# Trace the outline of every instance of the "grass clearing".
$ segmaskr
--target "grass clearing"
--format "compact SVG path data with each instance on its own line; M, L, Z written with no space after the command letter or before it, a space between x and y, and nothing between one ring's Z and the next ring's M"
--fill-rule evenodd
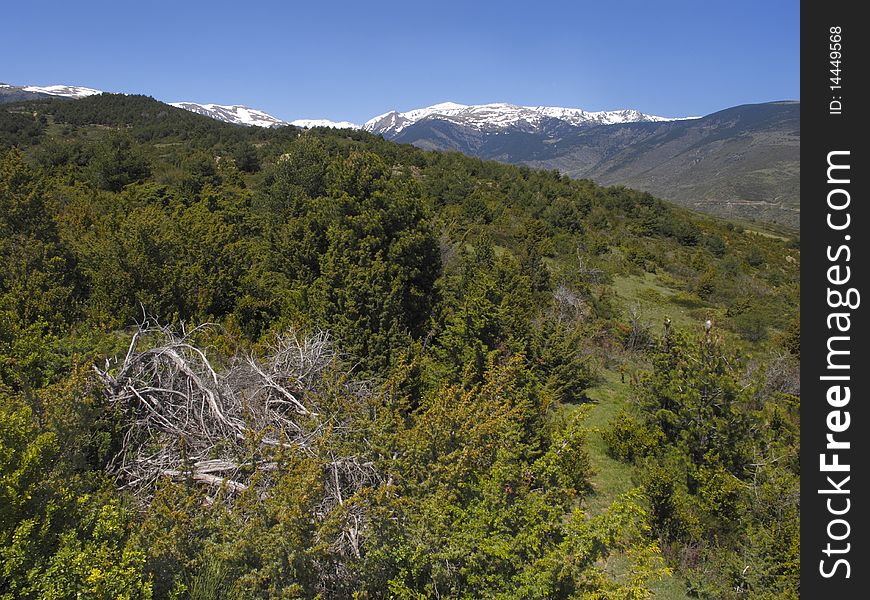
M614 276L612 288L620 299L623 306L626 310L639 306L641 321L652 327L655 332L660 333L665 317L670 318L675 328L682 328L700 327L701 323L695 315L699 309L713 311L712 307L695 308L676 304L670 301L678 291L665 285L658 276L652 273L647 272L642 276Z

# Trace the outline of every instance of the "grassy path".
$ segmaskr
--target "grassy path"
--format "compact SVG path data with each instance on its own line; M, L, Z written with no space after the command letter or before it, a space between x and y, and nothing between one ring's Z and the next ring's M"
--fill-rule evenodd
M587 391L587 395L594 403L586 421L588 430L587 446L594 474L591 479L593 490L585 502L585 509L591 514L596 514L605 510L621 495L636 487L632 480L632 466L614 459L607 455L606 446L601 433L630 401L632 392L629 384L622 382L619 374L613 371L604 371L602 382ZM668 577L651 585L654 600L690 600L683 582L675 577Z
M628 385L621 383L619 374L606 370L604 381L587 391L587 395L594 404L586 422L589 431L587 445L594 474L592 478L593 492L587 500L586 509L593 514L601 512L611 505L619 496L635 487L631 480L632 466L616 460L607 455L605 442L602 437L602 432L628 402L630 390Z

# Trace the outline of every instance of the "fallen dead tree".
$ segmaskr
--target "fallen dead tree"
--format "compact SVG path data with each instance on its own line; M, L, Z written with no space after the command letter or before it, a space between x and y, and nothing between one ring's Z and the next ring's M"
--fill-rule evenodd
M359 556L361 535L365 520L363 505L344 506L361 488L379 486L383 481L372 461L359 456L337 456L324 437L348 427L352 419L347 410L336 410L333 403L320 401L329 393L335 394L336 380L345 399L363 406L371 394L369 383L336 376L339 361L328 335L323 332L301 337L293 333L276 336L270 352L261 360L250 355L231 359L225 369L216 369L203 350L193 342L203 327L180 331L146 320L133 335L126 356L94 367L110 403L125 411L128 421L121 448L108 467L123 487L131 488L144 506L150 502L158 482L165 478L188 481L203 487L208 503L219 497L230 504L243 492L267 494L280 464L274 458L284 452L299 452L322 465L324 491L315 516L321 518L339 506L346 514L344 530L332 544L334 551Z

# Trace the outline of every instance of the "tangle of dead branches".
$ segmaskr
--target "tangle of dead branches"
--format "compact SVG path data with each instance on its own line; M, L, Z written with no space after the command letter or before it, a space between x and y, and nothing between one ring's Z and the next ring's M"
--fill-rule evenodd
M151 501L156 484L164 478L191 481L204 487L209 503L219 496L230 503L244 491L267 495L278 466L275 456L281 452L299 452L323 465L324 494L314 515L321 518L341 506L346 525L332 545L333 551L359 556L365 512L361 503L344 504L364 487L376 487L383 482L372 461L356 456L336 456L322 440L328 430L333 436L350 418L320 403L338 363L333 344L325 332L300 337L293 333L276 336L270 352L261 360L251 355L233 358L226 369L217 369L194 340L203 327L178 331L147 320L135 331L124 359L106 360L104 367L93 366L110 403L122 409L129 420L121 448L108 467L123 486L132 489L144 507ZM340 392L362 404L371 393L369 383L342 379Z

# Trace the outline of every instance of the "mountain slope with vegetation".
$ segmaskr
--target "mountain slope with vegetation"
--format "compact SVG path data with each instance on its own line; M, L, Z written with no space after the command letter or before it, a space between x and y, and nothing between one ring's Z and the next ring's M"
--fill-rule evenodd
M225 124L142 97L102 95L69 102L39 100L2 106L0 119L0 598L649 598L797 598L798 583L799 247L795 242L690 213L644 193L542 171L398 145L360 131L243 128Z
M730 108L699 119L670 121L662 123L630 123L600 126L571 126L554 118L532 131L501 131L496 134L471 128L447 120L431 119L412 124L387 138L428 149L455 150L483 158L547 169L555 169L576 178L590 178L604 185L627 185L706 213L732 218L750 219L797 228L800 223L800 195L799 190L800 102L775 102Z

